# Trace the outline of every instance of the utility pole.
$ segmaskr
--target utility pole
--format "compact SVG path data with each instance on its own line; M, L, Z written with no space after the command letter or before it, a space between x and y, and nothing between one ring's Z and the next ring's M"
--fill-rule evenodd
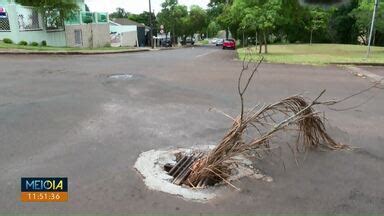
M228 41L229 37L229 31L230 33L229 25L226 30L226 38ZM226 4L228 8L229 2L229 0L226 0Z
M377 9L379 4L379 0L375 0L374 10L373 13L371 25L369 37L368 46L368 50L366 58L369 58L371 50L371 46L372 42L373 32L375 24Z
M150 45L152 48L152 49L154 48L153 37L153 33L152 18L152 11L151 0L149 0L149 23L150 27L149 25L150 29Z

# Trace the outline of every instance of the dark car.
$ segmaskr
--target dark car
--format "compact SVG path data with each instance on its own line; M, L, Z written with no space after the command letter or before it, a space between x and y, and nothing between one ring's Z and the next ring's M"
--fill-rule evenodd
M186 39L181 41L181 44L184 45L194 45L195 41L195 39L191 38L186 38Z
M236 41L233 39L228 39L224 41L223 45L223 49L236 49Z
M163 47L172 47L172 43L171 39L163 39L161 40L160 41L160 45Z

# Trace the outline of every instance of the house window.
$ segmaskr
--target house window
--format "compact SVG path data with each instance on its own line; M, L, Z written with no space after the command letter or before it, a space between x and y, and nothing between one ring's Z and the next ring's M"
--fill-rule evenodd
M0 6L0 31L10 31L10 26L7 12L5 8Z
M82 43L82 30L75 30L74 32L75 40L75 44L76 46L80 46L84 45Z
M64 25L62 20L60 16L60 12L56 10L52 10L50 11L46 11L45 14L45 20L46 28L49 32L50 29L51 31L62 30L64 29Z
M108 21L108 14L106 13L97 13L97 22L100 23L107 23Z
M23 31L34 30L41 30L40 17L38 10L34 8L24 7L18 7L18 18L19 30Z
M10 31L10 27L9 20L8 18L0 18L0 31Z
M82 12L81 15L82 23L88 24L89 23L94 23L95 19L94 21L94 14L89 12Z
M69 25L76 24L81 24L81 17L79 12L75 13L74 11L74 13L70 13L70 14L67 18L65 22L65 23Z

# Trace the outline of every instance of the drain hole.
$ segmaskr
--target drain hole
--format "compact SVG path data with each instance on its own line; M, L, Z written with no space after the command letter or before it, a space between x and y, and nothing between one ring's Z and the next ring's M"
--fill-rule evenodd
M129 80L133 79L133 75L129 74L114 74L116 75L112 75L108 76L109 79L118 80Z
M240 156L231 158L236 162L236 166L228 167L231 175L226 180L221 179L213 181L202 178L202 181L206 181L204 186L197 187L199 182L193 185L189 183L189 180L193 181L190 175L184 182L177 180L181 182L179 185L172 183L177 179L168 173L174 168L175 170L180 168L179 174L180 178L182 177L181 173L188 173L191 175L187 168L192 169L196 171L199 166L199 162L203 162L206 158L208 152L214 148L214 146L203 146L196 146L188 149L184 148L159 150L151 150L140 154L134 166L137 171L141 174L144 182L149 189L163 192L179 196L187 200L197 202L202 202L204 203L220 195L224 186L230 186L239 189L231 183L239 180L244 177L247 177L268 182L273 182L272 178L263 174L252 166L252 161ZM180 166L184 158L184 161L190 160L195 161L192 166ZM198 154L203 152L204 155L200 158ZM207 175L212 178L216 177L213 175Z
M177 153L179 154L175 154L176 159L175 163L169 163L165 164L163 168L168 174L169 175L173 177L172 183L176 185L182 185L190 187L199 188L204 188L214 186L217 184L222 183L222 180L218 178L213 179L209 178L202 179L199 183L198 185L192 185L188 182L188 178L190 175L195 165L197 164L203 159L204 153L197 153L187 154Z

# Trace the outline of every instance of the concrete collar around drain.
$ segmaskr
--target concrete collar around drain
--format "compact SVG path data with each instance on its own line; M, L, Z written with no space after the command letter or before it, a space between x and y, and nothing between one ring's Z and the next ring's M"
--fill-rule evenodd
M184 186L179 186L171 183L173 177L167 174L167 173L163 168L166 163L175 163L177 153L187 153L193 151L193 149L176 149L174 150L153 150L142 153L137 160L134 167L144 178L144 182L149 189L163 192L178 196L188 201L201 202L206 202L218 196L223 190L227 188L225 185L221 185L204 189L195 189ZM251 168L250 169L252 162L244 158L240 158L236 159L245 162L237 168L236 173L228 180L234 181L244 177L251 177L257 179L268 181L268 182L273 181L271 177L263 175ZM202 146L197 149L211 149L213 146Z

